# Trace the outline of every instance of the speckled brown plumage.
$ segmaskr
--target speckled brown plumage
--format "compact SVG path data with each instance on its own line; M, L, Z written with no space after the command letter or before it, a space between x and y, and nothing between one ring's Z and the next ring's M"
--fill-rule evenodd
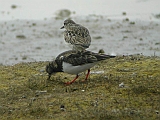
M79 24L77 24L72 20L68 19L64 21L64 26L60 28L62 29L63 28L67 29L64 32L64 38L66 42L72 44L73 46L73 50L83 50L89 48L89 47L91 43L91 39L88 29L83 26Z

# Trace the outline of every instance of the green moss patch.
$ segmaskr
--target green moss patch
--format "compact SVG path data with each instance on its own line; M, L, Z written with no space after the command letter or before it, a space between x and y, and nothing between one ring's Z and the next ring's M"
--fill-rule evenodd
M68 119L68 120L77 119L79 120L84 119L104 120L109 119L113 120L118 119L149 119L160 119L160 57L148 57L140 55L134 55L132 56L123 56L101 62L91 69L91 74L88 81L82 82L86 76L82 73L78 80L74 83L68 86L65 85L64 82L70 81L76 76L63 73L59 73L52 75L51 80L47 81L47 74L45 71L45 66L49 63L47 62L20 63L13 66L0 66L0 119L59 119L63 120ZM120 86L121 82L124 85Z

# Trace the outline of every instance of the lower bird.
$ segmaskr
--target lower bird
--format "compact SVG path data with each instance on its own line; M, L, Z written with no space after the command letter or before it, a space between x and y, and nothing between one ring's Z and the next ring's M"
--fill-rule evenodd
M88 72L86 76L85 80L87 80L90 73L90 68L97 64L100 61L105 60L110 58L114 58L116 56L102 54L96 53L89 51L84 51L68 50L70 51L66 51L58 55L55 60L49 63L46 67L46 71L48 74L48 80L49 80L52 74L58 72L63 72L71 74L75 74L76 76L72 81L65 83L68 85L73 83L79 77L79 73L83 72L87 70L88 70Z

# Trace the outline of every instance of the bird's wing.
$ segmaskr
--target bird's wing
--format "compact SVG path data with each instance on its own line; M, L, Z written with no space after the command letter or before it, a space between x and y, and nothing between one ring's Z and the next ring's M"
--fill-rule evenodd
M89 63L92 63L97 62L97 58L91 54L89 53L91 52L86 51L88 52L81 52L70 54L70 55L63 58L63 61L71 64L74 66L81 65Z
M76 54L78 52L74 50L69 50L67 51L66 51L60 54L56 57L56 60L63 59L64 56L66 56L66 57L72 54Z

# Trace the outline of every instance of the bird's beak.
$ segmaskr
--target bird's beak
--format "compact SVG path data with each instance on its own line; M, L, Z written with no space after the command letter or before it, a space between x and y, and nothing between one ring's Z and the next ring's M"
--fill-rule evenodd
M59 29L63 29L65 27L63 26Z

